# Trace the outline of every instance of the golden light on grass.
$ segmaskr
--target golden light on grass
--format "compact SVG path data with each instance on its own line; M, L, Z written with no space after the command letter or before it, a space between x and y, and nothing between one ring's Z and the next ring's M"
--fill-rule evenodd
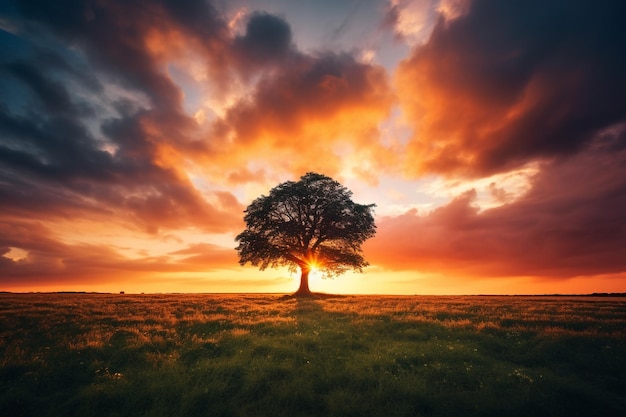
M0 320L3 324L0 363L8 390L0 390L0 404L28 404L36 387L43 417L64 414L80 414L83 400L108 406L96 409L93 416L125 415L147 407L146 414L171 414L200 406L201 415L237 414L248 406L257 415L299 415L303 397L314 415L406 415L416 404L429 409L432 416L464 413L470 401L478 405L473 415L485 410L507 416L522 408L537 407L537 416L580 414L593 415L595 409L609 410L605 415L621 415L622 405L626 313L624 297L386 296L335 296L301 299L274 294L243 295L239 294L5 294L0 294ZM572 403L570 391L584 397L585 402Z

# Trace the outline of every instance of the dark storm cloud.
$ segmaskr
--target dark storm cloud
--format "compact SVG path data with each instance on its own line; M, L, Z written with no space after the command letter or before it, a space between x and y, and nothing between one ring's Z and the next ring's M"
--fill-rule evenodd
M96 216L104 220L109 216L114 216L117 221L126 221L139 225L148 231L155 232L160 228L173 228L192 225L211 230L227 230L240 221L235 215L241 209L230 204L214 207L207 204L188 182L178 177L175 172L155 165L150 159L155 151L145 142L133 140L142 133L134 119L104 129L113 132L119 143L126 145L123 151L114 156L91 147L88 133L67 120L54 120L47 124L39 126L4 118L0 114L0 130L22 140L28 140L28 150L22 150L0 145L0 177L5 180L0 185L0 192L6 196L2 203L4 214L27 217L52 216ZM123 138L129 139L129 146L124 143Z
M3 33L1 38L6 54L0 58L1 90L5 92L0 99L0 191L4 197L2 201L3 213L15 216L114 216L118 221L134 223L149 231L194 225L206 230L227 230L239 222L232 214L223 212L221 207L208 204L190 182L168 166L166 146L173 148L188 141L186 135L194 122L182 112L182 92L162 70L160 54L149 49L152 36L186 37L204 51L223 48L225 24L209 4L201 1L169 2L134 1L108 2L73 1L59 2L31 1L15 3L15 7L3 10L5 21L13 22L14 34ZM120 85L136 96L117 103L111 102L103 83Z
M37 121L5 112L0 107L0 131L4 135L0 145L1 159L9 168L53 180L63 181L78 177L97 179L105 179L110 176L106 169L111 167L112 160L111 155L93 147L93 138L81 123L74 119L62 117L41 118Z
M18 61L7 64L4 69L11 75L26 84L38 97L47 112L52 113L74 113L74 107L69 94L62 84L46 78L41 74L36 66L28 62L20 62Z
M250 18L247 24L245 35L235 38L235 49L239 55L240 59L251 64L257 64L276 63L286 57L293 48L291 28L287 22L281 18L267 13L256 12Z
M177 87L158 68L158 61L147 47L147 42L151 32L174 30L194 38L208 51L217 52L223 45L226 34L226 24L209 3L201 0L171 1L167 0L159 1L140 0L97 2L82 0L68 0L63 2L33 1L19 2L18 6L24 17L39 23L52 30L68 42L78 44L99 68L107 70L127 87L140 90L148 96L156 107L163 110L176 110L180 103L181 95Z
M450 21L440 20L427 44L414 50L413 55L401 65L397 78L405 107L418 129L409 147L413 172L461 172L476 175L504 170L536 158L555 157L579 152L602 130L626 121L626 47L626 31L623 24L626 7L624 2L566 1L526 1L478 0L472 2L466 15Z

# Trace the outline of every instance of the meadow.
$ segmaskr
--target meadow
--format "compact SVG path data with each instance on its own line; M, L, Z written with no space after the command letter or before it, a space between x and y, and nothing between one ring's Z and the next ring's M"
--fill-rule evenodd
M568 297L320 296L311 300L266 294L251 295L181 294L153 295L91 294L5 294L0 294L0 415L7 416L368 416L626 416L626 298L602 297Z

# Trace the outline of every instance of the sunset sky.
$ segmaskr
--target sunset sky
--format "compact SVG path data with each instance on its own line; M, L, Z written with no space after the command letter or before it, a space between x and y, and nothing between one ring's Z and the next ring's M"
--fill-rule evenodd
M300 1L278 0L5 0L0 3L0 291L207 292L293 292L300 278L282 269L259 270L239 265L234 237L243 230L243 210L254 199L278 184L312 171L333 177L352 191L355 202L376 205L377 236L364 244L364 255L371 265L361 274L346 274L330 281L313 275L311 291L387 294L518 294L626 292L626 2L586 0L312 0Z

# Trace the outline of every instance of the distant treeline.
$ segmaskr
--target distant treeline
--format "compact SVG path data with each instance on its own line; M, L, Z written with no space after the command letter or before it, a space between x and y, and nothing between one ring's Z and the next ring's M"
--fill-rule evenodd
M626 297L626 293L593 293L588 296L601 297Z

